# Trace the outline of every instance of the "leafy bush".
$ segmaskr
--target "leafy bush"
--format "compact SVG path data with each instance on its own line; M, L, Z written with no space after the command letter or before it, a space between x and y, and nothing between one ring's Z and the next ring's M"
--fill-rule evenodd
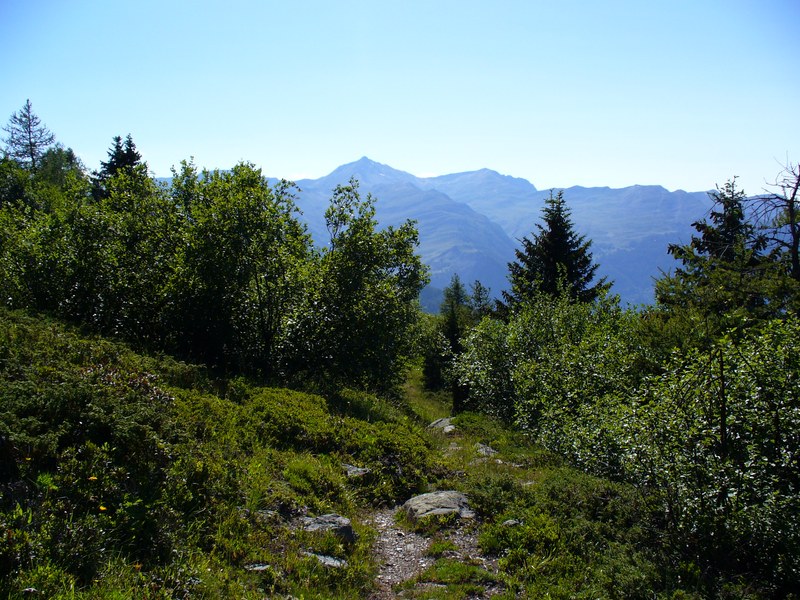
M800 575L800 535L796 529L785 525L800 520L800 471L797 460L800 455L800 362L798 358L800 323L794 318L770 323L761 331L752 331L739 340L727 336L706 351L696 350L676 355L664 375L650 380L643 388L621 427L624 436L626 476L659 492L674 535L693 550L688 557L702 564L712 579L718 571L759 572L776 594L788 591Z

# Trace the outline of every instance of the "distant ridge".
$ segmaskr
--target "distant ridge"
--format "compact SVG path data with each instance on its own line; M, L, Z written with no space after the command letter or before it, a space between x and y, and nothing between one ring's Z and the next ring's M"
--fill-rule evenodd
M551 190L539 190L528 180L501 174L488 168L432 177L419 177L365 157L340 166L324 177L297 181L300 190L298 204L316 242L323 245L327 238L323 215L333 188L356 178L363 193L372 193L377 199L377 218L382 225L398 224L406 219L417 220L420 236L420 254L431 269L431 287L424 296L429 309L436 310L442 290L456 272L466 284L479 280L497 295L507 286L507 264L514 259L514 250L523 236L529 236L540 220L541 210ZM578 231L593 241L592 250L600 272L614 282L613 292L620 295L623 303L644 304L653 302L653 279L675 267L666 250L668 244L688 241L692 233L691 223L704 216L711 205L707 192L669 191L658 185L636 185L622 188L572 186L562 189Z

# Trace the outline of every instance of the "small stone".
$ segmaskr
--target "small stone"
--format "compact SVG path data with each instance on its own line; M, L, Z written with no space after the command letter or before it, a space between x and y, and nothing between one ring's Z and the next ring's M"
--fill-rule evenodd
M502 523L503 528L504 527L510 527L523 525L521 521L516 519L508 519Z
M268 510L257 510L253 512L253 514L256 520L262 523L267 523L271 522L280 518L280 515L276 511Z
M342 464L348 478L353 478L362 477L370 473L371 471L370 469L356 466L348 464Z
M439 429L445 434L449 434L456 431L456 427L452 423L452 417L444 417L446 418L441 418L434 421L427 427L430 429Z
M305 551L301 553L306 556L316 558L323 566L331 568L343 568L347 567L347 562L344 560L329 556L325 555L321 555Z
M490 457L499 453L489 446L481 443L478 443L476 446L478 454L485 457Z
M245 570L253 572L261 572L268 571L272 569L271 565L267 564L257 563L246 565L244 567Z

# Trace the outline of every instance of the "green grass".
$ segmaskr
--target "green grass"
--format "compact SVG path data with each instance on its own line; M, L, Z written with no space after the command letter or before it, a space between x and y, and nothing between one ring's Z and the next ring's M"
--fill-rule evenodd
M405 590L404 597L415 598L438 598L452 600L458 600L473 597L483 593L487 586L496 582L496 577L478 565L445 558L438 558L434 564L423 571L413 579L399 586L399 590Z
M403 386L404 399L415 418L422 424L427 425L436 420L450 415L452 402L449 393L441 391L433 392L424 389L422 371L421 366L415 365L410 370L406 381Z
M445 553L457 551L458 547L452 540L437 538L433 538L425 552L426 555L438 558L442 557Z

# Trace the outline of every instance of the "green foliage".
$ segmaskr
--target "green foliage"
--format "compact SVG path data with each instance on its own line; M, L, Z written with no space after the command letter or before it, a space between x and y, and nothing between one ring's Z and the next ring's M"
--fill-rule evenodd
M706 593L718 594L738 573L761 595L785 594L797 572L797 540L793 530L782 525L797 520L798 498L796 431L800 431L795 387L800 369L793 357L798 325L796 316L765 322L715 340L718 322L709 324L701 310L678 313L621 311L613 301L583 304L541 298L523 305L506 323L486 320L471 333L457 368L475 396L475 409L492 414L513 414L517 424L547 448L588 471L643 487L656 499L674 577L687 578ZM506 481L498 480L476 495L484 515L499 511L504 500L520 493Z
M433 327L426 332L423 353L423 373L427 388L431 390L449 389L452 395L453 413L457 414L462 411L469 391L467 387L461 384L454 375L453 363L464 350L463 341L469 330L484 316L489 314L488 291L477 280L472 287L474 295L469 294L457 274L453 274L450 285L444 290L444 296L438 317L431 317Z
M389 391L398 387L404 379L404 364L413 351L415 325L419 317L418 296L427 279L426 270L415 251L418 241L417 230L411 221L396 228L391 226L378 231L375 216L375 200L369 195L362 200L355 179L350 184L336 188L325 216L331 241L316 262L309 267L303 300L290 314L291 327L285 344L288 369L322 385L355 387L377 391Z
M402 597L417 598L437 598L457 600L471 598L484 592L486 586L495 582L493 575L477 564L466 563L459 560L444 558L439 558L430 566L412 580L401 585Z
M486 551L499 557L500 569L511 589L523 592L526 597L581 598L647 598L664 589L664 579L669 573L669 565L660 561L658 544L651 538L647 527L654 524L647 504L636 490L583 475L569 469L552 469L541 474L536 486L528 486L514 494L506 494L504 502L494 508L493 518L482 528L479 545Z
M55 140L54 134L43 125L40 118L32 110L32 103L28 100L19 111L12 114L7 125L2 128L9 136L4 139L6 155L35 171L42 156L47 149Z
M169 188L154 181L129 135L125 142L117 136L106 160L90 182L75 154L56 145L38 158L39 168L26 168L5 157L0 165L0 297L5 306L45 311L152 351L164 351L202 363L224 373L242 374L323 390L334 390L341 386L387 391L402 383L405 361L411 356L418 317L417 296L426 281L425 270L415 252L418 241L413 223L377 230L373 198L359 199L356 182L335 189L327 217L333 235L329 249L315 251L294 203L293 185L285 181L272 186L253 165L241 163L228 172L198 172L192 163L182 163Z
M426 556L431 556L438 559L447 553L457 551L458 547L452 540L436 537L432 539L425 552Z
M263 388L241 377L217 384L199 369L169 360L144 358L115 343L84 337L62 326L2 310L0 320L0 520L5 542L0 548L0 594L14 596L30 585L51 597L119 597L146 594L150 597L257 597L292 594L308 597L363 597L373 581L375 565L370 556L371 533L356 522L360 540L346 547L332 536L296 531L289 520L301 514L335 511L353 515L374 503L398 503L426 485L434 463L429 444L401 413L368 398L360 392L342 391L336 401L340 413L331 412L324 398L281 389ZM320 553L346 560L348 566L333 572L303 552ZM371 470L361 478L347 477L343 464L357 464ZM349 417L344 397L359 405ZM264 571L246 571L250 564L269 564ZM361 420L379 414L377 423ZM216 387L225 391L224 397L213 392Z
M647 373L646 353L639 352L636 316L620 310L616 298L604 298L594 303L574 303L565 295L557 298L541 295L520 307L507 322L485 318L472 332L465 342L465 351L456 364L456 371L461 382L471 388L467 407L497 416L506 421L515 419L523 429L539 434L546 427L560 429L566 419L600 397L630 388L643 373Z
M686 541L696 554L689 557L701 564L710 578L725 570L759 572L778 594L786 592L798 577L800 541L795 528L785 526L800 518L800 505L797 457L800 453L800 412L798 380L797 342L800 326L796 319L771 322L762 332L749 332L741 341L725 336L709 350L697 350L677 355L664 375L647 382L623 422L626 476L659 491L674 535ZM747 539L746 549L740 544Z
M181 246L177 250L175 273L166 292L172 300L170 318L174 330L171 334L180 353L216 366L234 367L241 371L271 375L279 372L279 348L286 325L286 315L299 301L305 264L309 257L309 240L304 229L298 222L290 186L283 183L271 189L260 171L247 164L239 164L230 172L205 172L199 177L192 164L183 163L181 172L175 174L174 190L190 220L183 229Z
M710 213L710 223L704 219L692 224L698 233L687 245L670 245L669 252L682 264L674 273L663 277L656 283L656 298L660 305L673 312L696 308L700 309L714 327L714 334L719 335L732 327L741 326L754 319L770 318L783 313L793 302L792 293L798 291L785 275L777 254L765 254L768 240L745 215L746 198L745 192L736 188L735 179L710 195L715 203Z
M108 150L108 161L102 162L100 170L94 174L92 192L93 197L98 200L107 197L109 193L108 184L119 172L133 172L143 166L146 172L146 164L142 163L140 154L137 150L130 134L128 134L123 145L121 136L114 136L112 148Z
M516 359L509 344L508 325L500 320L485 318L470 333L464 342L464 351L454 366L456 376L460 382L470 390L466 405L467 409L484 412L508 422L514 419L515 391L511 376L514 368Z

